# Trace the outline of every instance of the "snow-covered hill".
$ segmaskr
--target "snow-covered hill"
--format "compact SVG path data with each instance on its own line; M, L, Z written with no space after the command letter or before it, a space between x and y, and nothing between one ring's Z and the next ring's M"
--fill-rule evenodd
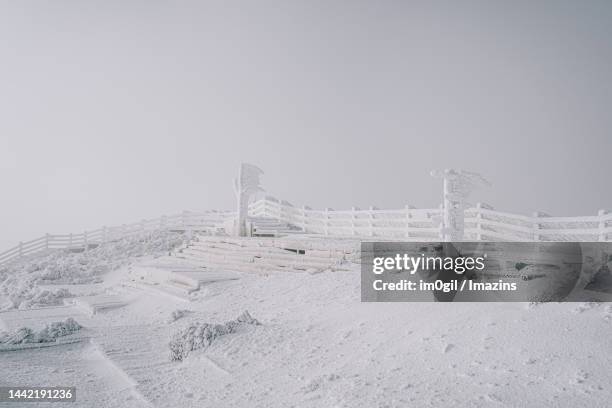
M341 248L327 264L320 262L323 253L313 249L312 262L321 268L301 268L271 246L236 245L224 268L218 251L215 257L193 257L196 252L186 251L181 236L153 238L157 244L135 244L140 250L100 248L94 261L92 250L87 256L89 268L68 280L62 271L54 286L68 290L72 296L53 306L0 312L0 331L11 332L24 325L38 331L50 322L73 318L88 333L80 342L26 351L0 352L0 386L24 384L75 385L79 396L73 406L156 407L491 407L608 407L612 396L611 344L612 308L609 303L361 303L359 265L350 261L350 242L302 238L302 246ZM182 361L172 361L170 343L191 327L211 327L233 321L246 310L261 324L240 324L216 333L213 341L186 354ZM59 253L20 265L19 276L37 276L36 286L51 286L41 278L62 265L79 265L85 254ZM202 237L197 245L189 246L214 252L210 239ZM4 270L3 293L17 281ZM255 259L266 268L235 268ZM110 260L116 263L102 271L95 267Z

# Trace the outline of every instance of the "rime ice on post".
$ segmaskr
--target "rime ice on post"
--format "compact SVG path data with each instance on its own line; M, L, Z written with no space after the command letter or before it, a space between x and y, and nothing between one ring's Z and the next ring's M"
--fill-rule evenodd
M432 171L431 175L436 178L442 178L444 181L444 193L443 216L441 227L441 239L444 241L459 241L463 240L464 232L464 208L466 199L473 189L482 186L491 186L490 182L479 174L462 170L446 169L443 171Z
M242 163L239 172L239 177L234 180L234 188L237 199L238 209L234 229L234 235L239 236L246 236L246 224L248 212L248 206L249 198L255 193L264 191L260 186L260 177L264 172L256 166L246 163Z

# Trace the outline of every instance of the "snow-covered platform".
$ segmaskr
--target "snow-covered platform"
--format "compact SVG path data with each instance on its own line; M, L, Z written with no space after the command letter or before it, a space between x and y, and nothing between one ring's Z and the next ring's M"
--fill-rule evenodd
M130 302L129 298L123 295L110 295L102 294L104 295L99 295L79 297L72 300L72 303L77 307L92 315L106 311L119 308L125 306Z
M231 271L215 270L208 270L204 271L198 270L174 270L170 272L169 281L175 284L183 285L194 290L197 290L204 285L222 281L239 279L239 275Z
M184 300L189 300L191 294L200 290L203 286L219 282L235 280L239 279L240 275L233 271L220 268L214 268L199 266L194 266L182 259L174 257L164 257L148 263L137 266L131 269L130 274L131 280L135 287L153 293L170 296Z

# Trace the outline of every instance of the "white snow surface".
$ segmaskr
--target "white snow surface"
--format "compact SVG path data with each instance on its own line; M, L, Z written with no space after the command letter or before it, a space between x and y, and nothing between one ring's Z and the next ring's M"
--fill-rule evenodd
M66 284L70 285L103 282L102 275L115 270L141 257L167 255L169 251L184 244L186 239L184 234L167 231L153 231L127 237L100 245L87 251L61 250L52 251L32 259L28 259L9 265L0 267L0 311L14 308L27 309L38 307L61 304L65 298L74 296L68 288L61 288L57 285Z
M215 281L183 297L168 295L157 284L145 285L129 271L140 264L154 265L149 257L136 262L133 258L110 273L93 274L100 280L88 281L85 292L109 293L129 299L124 306L91 316L77 307L53 307L0 313L0 328L18 328L18 313L28 313L28 319L48 323L62 312L70 315L87 329L91 339L84 343L56 346L37 350L0 353L0 385L76 385L78 399L70 407L361 407L365 408L402 407L608 407L612 398L612 341L612 306L608 303L361 303L360 298L360 266L349 263L346 269L315 274L274 271L264 274L230 270L240 279ZM202 322L223 324L247 310L262 324L219 336L205 348L194 350L181 362L169 360L169 344L176 334ZM184 261L167 255L156 261L165 268L184 267Z

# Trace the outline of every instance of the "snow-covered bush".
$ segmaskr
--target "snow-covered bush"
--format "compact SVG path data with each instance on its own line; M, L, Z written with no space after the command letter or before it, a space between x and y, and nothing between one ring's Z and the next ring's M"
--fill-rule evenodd
M245 311L234 320L231 320L224 324L196 323L176 333L169 344L171 361L181 361L188 356L191 351L199 349L204 349L208 347L218 338L225 335L236 332L239 328L248 325L260 325L260 323L250 315L248 311Z
M53 342L58 338L72 334L80 330L83 327L73 319L69 318L64 321L48 323L44 328L37 332L33 331L31 328L25 327L20 328L11 333L0 333L0 345L11 345L29 343L44 343Z
M61 288L56 290L49 290L45 289L36 291L31 291L25 294L22 300L18 306L19 309L29 309L33 308L57 305L61 304L64 298L69 298L74 296L67 288Z
M100 282L104 273L117 269L125 265L135 258L145 256L161 256L184 244L186 240L186 235L181 233L166 231L153 231L120 239L100 245L87 251L77 252L69 250L58 250L25 260L0 268L0 297L6 297L8 301L4 306L0 304L0 310L8 308L28 308L36 306L60 303L62 297L67 297L66 293L44 293L37 285L42 284L79 284Z
M69 335L74 333L80 330L83 327L73 319L68 317L65 321L61 322L54 322L47 325L37 335L39 342L44 342L55 341L55 339Z

